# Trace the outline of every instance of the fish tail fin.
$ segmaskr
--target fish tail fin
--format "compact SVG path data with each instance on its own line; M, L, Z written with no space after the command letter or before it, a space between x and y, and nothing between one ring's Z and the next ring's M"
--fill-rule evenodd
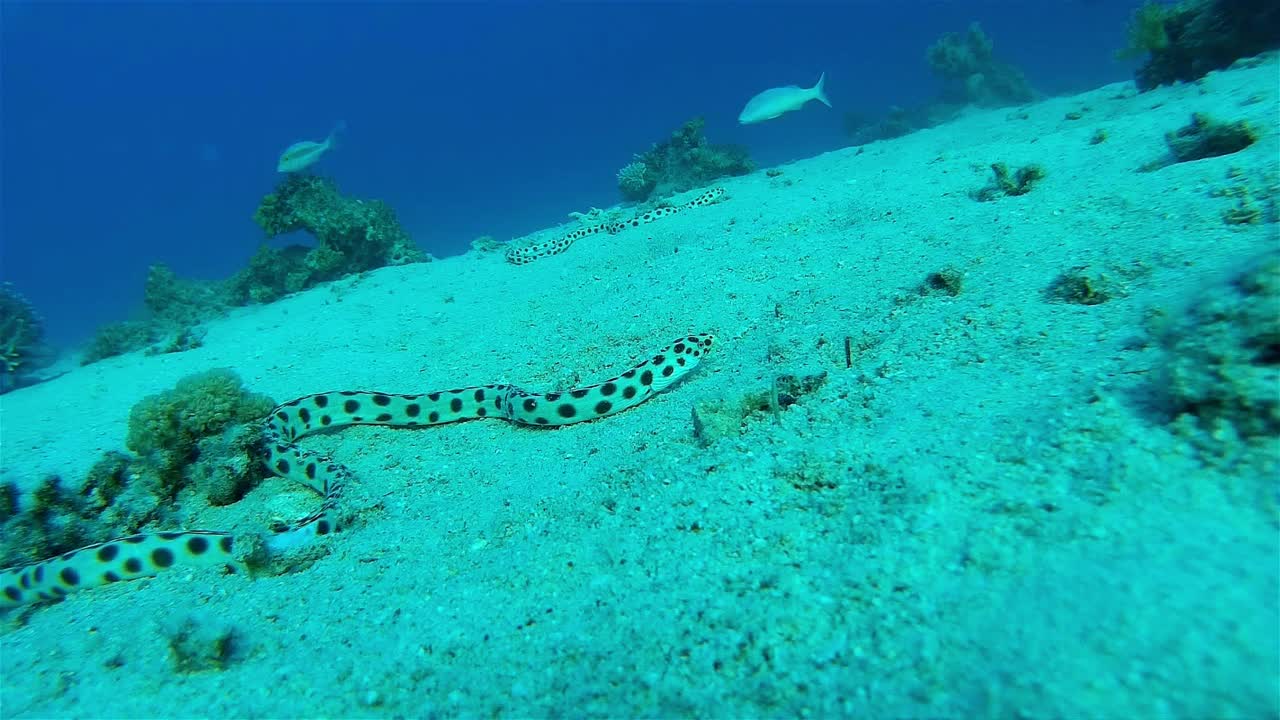
M832 107L830 101L825 92L825 71L821 75L819 80L812 89L814 98L820 101L828 107Z
M345 120L339 120L336 124L326 139L327 146L331 149L336 146L338 135L346 131L347 126Z

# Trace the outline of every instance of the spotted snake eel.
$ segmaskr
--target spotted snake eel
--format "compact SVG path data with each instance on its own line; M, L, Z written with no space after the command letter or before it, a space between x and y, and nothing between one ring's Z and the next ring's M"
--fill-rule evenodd
M725 188L717 187L698 196L692 200L682 204L655 208L625 221L603 223L580 228L566 235L545 242L508 249L506 256L508 262L518 265L528 264L537 260L564 252L573 244L580 239L603 232L613 235L629 227L638 227L689 209L710 205L719 201L725 194Z
M289 525L279 525L265 543L268 550L278 554L338 530L338 506L351 475L348 469L324 455L297 446L296 440L323 430L362 424L402 427L428 426L479 418L498 418L522 426L559 426L602 418L630 409L672 385L697 367L714 342L713 334L683 336L620 375L601 382L564 391L535 393L507 384L492 384L419 394L397 394L368 391L335 391L305 396L277 406L264 423L267 467L275 474L307 486L323 498L318 510ZM0 609L60 598L74 591L150 576L171 567L218 566L236 565L233 534L221 531L181 530L139 534L90 545L36 563L0 570Z

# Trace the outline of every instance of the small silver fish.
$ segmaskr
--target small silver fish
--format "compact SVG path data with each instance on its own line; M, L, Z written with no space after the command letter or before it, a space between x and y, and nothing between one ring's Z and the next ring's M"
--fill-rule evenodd
M278 172L287 173L297 172L304 169L317 161L329 150L333 147L338 133L345 129L345 123L340 122L331 132L324 142L304 141L295 143L285 149L279 158L277 168Z
M746 104L739 117L740 124L754 124L775 118L785 113L799 109L811 100L817 100L831 108L831 104L824 92L825 74L824 72L813 88L802 88L794 85L766 90L756 95Z

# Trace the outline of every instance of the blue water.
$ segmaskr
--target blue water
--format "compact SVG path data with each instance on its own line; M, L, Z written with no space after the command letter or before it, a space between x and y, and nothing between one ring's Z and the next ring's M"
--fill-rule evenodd
M942 34L980 21L1003 59L1021 67L1037 90L1054 95L1130 78L1132 67L1113 60L1134 2L621 3L584 5L474 4L113 3L3 4L3 238L0 279L12 281L46 317L48 338L61 344L84 340L101 324L130 317L140 306L147 267L160 261L184 276L215 279L241 268L263 238L251 218L258 201L279 179L274 166L281 150L299 139L321 140L339 120L349 129L316 170L336 179L345 193L388 201L421 248L439 257L462 252L481 234L506 239L561 221L567 212L616 203L616 170L685 121L702 114L710 142L746 144L762 166L847 146L841 120L847 110L881 113L887 106L923 103L938 91L923 53ZM835 109L816 108L762 125L739 127L735 117L747 99L767 86L812 84L823 71Z

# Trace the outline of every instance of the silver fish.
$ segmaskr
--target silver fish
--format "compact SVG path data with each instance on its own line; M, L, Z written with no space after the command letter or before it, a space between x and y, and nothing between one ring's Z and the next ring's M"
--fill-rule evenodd
M278 161L277 168L278 172L287 173L298 172L318 161L324 154L334 146L337 134L345 129L345 123L340 122L331 132L324 142L304 141L294 143L284 150Z
M753 124L775 118L785 113L799 109L811 100L817 100L831 108L831 104L824 91L825 73L823 73L818 82L812 88L802 88L795 85L765 90L756 95L746 104L739 117L740 124Z

